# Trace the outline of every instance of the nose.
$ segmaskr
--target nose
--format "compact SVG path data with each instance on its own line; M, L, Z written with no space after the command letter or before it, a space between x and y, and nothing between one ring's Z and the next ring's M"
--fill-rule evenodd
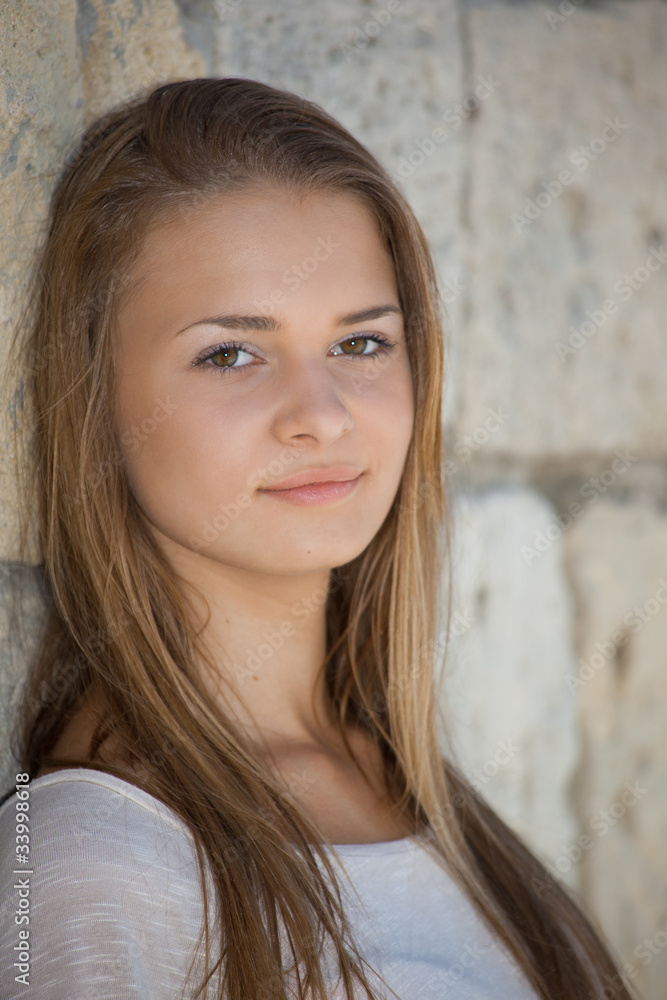
M345 402L341 385L324 363L317 361L302 362L292 361L280 381L278 392L279 398L272 424L273 434L284 444L296 438L310 438L322 445L329 445L354 426L352 415Z

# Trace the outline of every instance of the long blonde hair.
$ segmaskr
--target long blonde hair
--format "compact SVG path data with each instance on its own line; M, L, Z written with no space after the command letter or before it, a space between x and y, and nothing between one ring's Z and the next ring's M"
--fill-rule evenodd
M116 311L148 228L230 190L275 185L300 192L343 191L364 201L377 221L378 231L393 259L412 364L416 420L399 490L389 514L366 550L347 565L332 570L326 603L327 653L322 669L341 735L350 724L364 728L381 752L395 814L409 819L425 845L464 890L543 1000L581 1000L604 996L605 980L619 980L617 967L592 919L480 797L441 749L433 656L441 609L451 613L450 507L443 475L441 400L445 363L444 310L427 241L407 202L371 153L316 104L248 78L210 78L167 83L114 109L90 125L56 186L26 309L15 338L16 359L22 374L27 448L19 458L23 510L22 551L27 549L34 502L48 598L48 620L29 671L11 747L21 768L32 777L44 766L97 768L131 782L164 802L188 824L194 838L205 901L205 969L195 995L237 999L287 997L280 941L289 940L298 997L326 998L320 951L324 939L333 947L348 999L356 979L375 997L345 914L335 872L319 831L249 746L242 733L207 691L194 665L199 642L172 570L153 540L129 489L114 421L113 337ZM87 756L65 760L50 753L75 707L93 691L109 709L94 736ZM103 744L113 734L127 750L124 758L104 759ZM207 868L211 875L218 925L208 913ZM614 996L629 1000L630 994L621 983ZM210 961L214 926L217 961Z

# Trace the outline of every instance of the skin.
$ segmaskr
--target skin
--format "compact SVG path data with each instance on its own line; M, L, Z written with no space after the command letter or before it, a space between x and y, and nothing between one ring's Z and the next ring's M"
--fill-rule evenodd
M399 301L394 268L368 209L349 194L327 192L300 198L289 192L262 189L220 196L149 232L135 267L134 282L119 311L117 329L117 421L132 490L156 540L180 578L198 622L211 615L200 633L217 671L201 669L213 696L221 699L330 836L351 842L403 836L407 830L388 813L383 797L382 765L360 732L347 733L368 766L375 792L370 794L336 736L320 670L325 654L325 597L331 568L347 564L367 547L382 524L397 493L413 428L413 390L402 316L395 313L345 327L336 326L339 315ZM341 464L364 471L352 495L321 506L295 506L257 491L311 466ZM224 329L202 319L231 314L272 315L282 323L280 331ZM242 342L244 352L231 352L194 367L192 361L228 341ZM301 266L318 245L330 248L310 273ZM373 340L349 341L377 333L395 345L384 353ZM296 289L282 278L287 270L302 277ZM249 668L248 655L261 649L267 657ZM277 289L283 299L270 301Z

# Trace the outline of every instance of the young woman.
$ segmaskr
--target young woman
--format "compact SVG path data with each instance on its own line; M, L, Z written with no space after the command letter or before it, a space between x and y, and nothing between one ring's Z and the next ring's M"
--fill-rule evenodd
M13 747L21 771L1 810L3 997L68 998L399 998L403 1000L580 1000L631 997L598 929L441 752L433 658L450 533L441 469L442 309L427 243L414 215L379 163L342 126L311 102L251 80L230 78L173 82L110 112L90 126L56 188L19 351L30 423L27 496L35 496L49 605L48 622L27 681Z

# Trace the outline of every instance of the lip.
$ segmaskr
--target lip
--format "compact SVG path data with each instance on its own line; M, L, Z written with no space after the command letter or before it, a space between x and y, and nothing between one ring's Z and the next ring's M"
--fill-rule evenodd
M355 480L360 476L363 470L354 467L340 466L323 467L319 466L304 470L269 487L260 488L260 492L278 492L321 483L340 483Z
M327 481L316 483L310 483L302 486L285 489L275 489L259 491L264 492L270 497L296 505L311 506L331 504L346 497L355 491L364 473L360 473L356 478L349 480Z

